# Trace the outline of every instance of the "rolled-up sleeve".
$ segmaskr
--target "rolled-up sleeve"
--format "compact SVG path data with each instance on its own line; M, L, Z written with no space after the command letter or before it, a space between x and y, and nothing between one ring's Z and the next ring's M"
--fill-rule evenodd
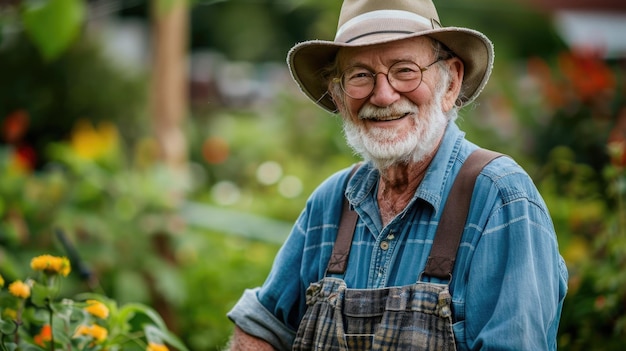
M260 288L244 290L244 293L232 310L228 313L228 317L240 328L249 334L265 340L278 350L290 350L295 336L294 332L288 328L260 303L257 294Z

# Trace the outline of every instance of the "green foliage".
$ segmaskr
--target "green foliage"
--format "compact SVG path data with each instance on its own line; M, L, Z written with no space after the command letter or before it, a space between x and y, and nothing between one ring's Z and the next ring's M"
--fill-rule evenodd
M546 161L535 178L553 217L562 251L570 272L569 290L564 307L559 338L559 348L565 350L622 350L625 341L626 321L626 296L624 271L626 267L626 209L624 205L626 198L626 130L621 127L626 116L622 82L619 66L604 62L592 53L569 52L560 54L553 66L534 59L529 62L529 72L540 82L538 92L543 93L542 103L536 110L535 120L525 119L526 124L531 120L536 137L533 153L538 161ZM600 346L596 340L603 340Z
M189 198L195 201L223 206L223 203L215 201L215 185L225 180L233 184L239 194L237 201L227 206L232 209L248 212L290 222L294 220L301 211L308 196L318 184L331 174L350 165L357 160L343 140L339 118L329 114L305 101L282 94L274 105L254 111L222 111L212 112L206 116L197 116L188 130L192 151L191 158L201 169L208 182L211 192L198 192ZM206 154L208 142L216 138L222 140L227 145L225 161L217 163L210 163ZM259 171L269 162L276 164L280 170L280 175L269 183L260 178ZM301 184L301 190L293 194L286 194L282 189L291 179Z
M308 36L307 30L316 24L322 15L318 4L312 4L303 6L287 2L267 0L257 1L230 0L206 6L197 5L191 13L191 46L195 48L204 47L209 47L217 50L233 60L259 61L283 61L287 51L294 42L301 41ZM331 28L336 27L336 22L331 24ZM240 23L247 23L243 27Z
M142 72L128 72L115 65L103 53L98 43L88 38L81 39L77 42L53 62L47 62L41 59L32 43L18 35L0 50L0 69L3 81L11 84L0 84L0 120L9 120L20 114L24 116L20 124L24 124L24 131L18 140L6 140L3 134L3 142L16 142L33 148L36 165L41 166L46 157L45 153L48 143L66 139L75 122L80 119L95 121L113 121L121 125L120 132L126 141L133 141L144 133L147 92L147 80Z
M31 265L37 274L32 278L17 280L8 285L8 291L0 290L0 350L55 350L59 349L76 350L152 350L150 344L157 345L169 344L182 351L187 350L186 346L174 335L170 332L158 313L146 305L135 303L130 303L120 306L113 300L101 295L92 293L80 294L73 299L63 298L59 299L59 287L63 278L70 270L69 263L63 265L68 269L61 272L55 264L68 259L46 255L33 258ZM46 262L46 266L35 264L36 260Z
M224 316L246 288L262 284L280 243L313 189L329 175L357 160L342 139L340 121L292 93L279 96L271 104L250 110L218 107L210 111L194 111L186 127L190 152L190 178L180 177L156 162L155 140L144 139L138 116L144 115L146 85L142 78L127 74L107 63L95 45L84 38L72 44L54 61L42 61L33 42L5 38L0 60L4 80L13 83L0 85L0 117L28 115L28 141L36 145L41 162L35 170L23 169L16 144L0 147L0 271L10 282L26 275L28 258L43 252L68 253L68 246L77 249L75 270L56 294L67 298L87 289L109 297L122 307L111 306L113 320L129 321L128 329L149 321L159 329L142 331L175 345L173 333L196 351L223 347L233 327ZM471 3L459 0L438 5L443 23L478 28L494 40L498 59L490 82L477 103L461 111L460 125L477 144L511 154L530 172L551 211L561 249L571 275L559 336L560 350L621 350L625 342L626 270L625 178L622 158L606 152L608 145L622 153L617 130L624 107L624 74L619 62L610 66L597 57L581 57L565 52L546 19L522 6L487 0ZM330 0L289 3L278 1L247 2L194 2L192 45L212 44L233 59L282 60L289 46L302 39L333 37L340 2ZM112 121L121 135L113 147L108 144L98 121ZM73 316L76 308L58 304L53 306L59 314ZM33 300L41 305L47 291L35 289ZM14 331L12 323L0 323L0 330L7 335ZM74 128L82 118L92 121L91 128ZM25 316L41 323L41 314L26 312ZM64 233L70 245L63 245L57 233ZM136 303L152 307L139 312Z
M540 184L540 189L550 208L558 232L562 252L570 271L569 291L564 307L559 337L560 349L567 350L622 350L624 343L624 335L626 328L626 277L624 273L626 267L626 209L624 205L626 198L626 173L623 166L608 165L605 170L606 181L615 191L603 193L593 177L593 169L587 165L576 163L571 150L561 148L553 154L546 167L552 168ZM602 345L597 345L597 340L603 340Z
M59 57L78 36L84 21L85 13L85 3L81 0L32 0L23 2L23 7L21 15L25 30L45 60L50 61Z

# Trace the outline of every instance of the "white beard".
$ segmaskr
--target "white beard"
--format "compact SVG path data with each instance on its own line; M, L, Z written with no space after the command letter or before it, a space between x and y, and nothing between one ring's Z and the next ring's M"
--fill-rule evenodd
M422 161L436 149L448 123L448 116L440 109L442 94L436 94L431 104L425 107L424 114L420 117L418 107L407 99L403 99L386 108L379 108L367 103L359 112L359 116L377 116L402 115L409 111L411 115L404 118L412 118L414 123L412 130L369 127L367 130L363 124L356 123L350 118L344 118L343 128L347 142L354 151L367 161L371 161L377 169L382 170L394 164L417 162Z

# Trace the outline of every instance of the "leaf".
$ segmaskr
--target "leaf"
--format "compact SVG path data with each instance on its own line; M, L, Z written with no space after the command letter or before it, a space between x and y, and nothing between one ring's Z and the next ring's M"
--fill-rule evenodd
M85 16L85 6L82 0L41 0L25 2L22 14L22 19L26 32L41 53L45 60L50 61L56 59L69 46L79 33L82 24Z
M150 319L158 328L163 329L168 329L165 323L158 313L151 308L146 305L138 303L128 303L123 306L120 310L120 316L124 316L126 321L129 321L136 313L140 313L144 315Z
M46 307L53 296L55 296L58 292L58 287L49 287L45 285L41 284L34 284L31 290L31 302L35 305L41 307Z
M146 337L149 342L166 343L181 351L189 351L186 347L178 337L172 333L167 330L158 328L152 325L145 325L144 330Z
M0 319L0 333L4 334L9 335L16 333L17 329L17 326L15 322L11 320L4 320Z

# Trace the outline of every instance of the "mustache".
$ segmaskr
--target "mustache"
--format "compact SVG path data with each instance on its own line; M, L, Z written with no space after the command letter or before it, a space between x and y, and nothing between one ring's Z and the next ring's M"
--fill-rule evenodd
M365 104L358 112L358 118L362 120L365 119L383 119L388 118L391 116L404 116L410 114L418 114L419 108L415 104L410 101L406 100L400 100L387 107L380 107L373 105L369 103Z

